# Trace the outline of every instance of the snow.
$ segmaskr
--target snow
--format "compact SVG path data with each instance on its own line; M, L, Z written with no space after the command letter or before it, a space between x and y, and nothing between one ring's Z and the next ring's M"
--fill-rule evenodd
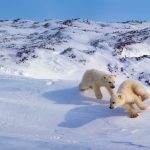
M127 113L122 107L114 110L109 110L109 96L105 89L103 89L104 97L103 101L96 100L93 91L89 90L81 93L78 88L79 81L59 80L49 80L26 78L22 77L1 75L0 78L0 126L0 150L9 149L13 150L20 149L24 150L27 149L31 150L35 149L40 150L48 150L46 149L57 150L61 149L69 150L73 150L77 149L82 150L88 150L92 149L97 150L101 149L106 150L119 148L124 150L141 149L150 149L149 139L150 134L149 125L150 110L149 109L140 113L139 117L134 119L129 118ZM149 104L149 101L145 102Z
M83 74L85 70L93 68L101 70L111 74L117 74L117 87L127 78L139 79L143 82L149 93L150 87L146 82L150 77L150 69L148 65L150 62L149 56L150 48L150 30L149 32L150 23L143 22L141 23L135 21L120 23L105 23L79 19L67 20L69 21L55 20L49 20L41 22L36 22L28 20L8 21L4 21L0 22L0 150L55 150L114 150L118 149L125 150L150 150L150 145L149 141L150 137L149 122L150 112L150 107L144 111L139 111L139 117L133 119L129 118L129 114L121 107L114 110L109 110L109 101L110 97L106 89L102 89L104 96L104 100L97 100L92 90L88 90L84 92L80 92L78 86ZM120 44L121 49L117 48L116 44ZM145 102L150 105L149 99ZM48 27L43 26L48 23Z
M145 55L150 55L149 42L150 41L142 43L139 44L139 43L129 46L126 47L125 50L123 50L122 56L124 57L128 56L129 57L136 57L134 56L139 57Z
M131 74L131 73L135 66L137 69L139 62L131 58L137 58L145 56L149 56L150 42L150 30L149 32L150 23L145 22L133 21L118 23L110 23L96 22L88 20L79 19L65 20L47 20L39 22L36 22L28 20L21 20L3 21L0 22L0 74L13 75L17 75L36 78L41 79L53 79L57 78L59 73L59 79L71 79L73 75L77 81L82 77L77 74L82 73L87 69L94 68L106 71L106 73L109 69L107 64L112 64L112 66L116 66L119 69L113 69L113 74L121 75L125 75L128 77L139 78L140 74L140 70L136 70L136 72ZM142 68L145 63L149 63L149 59L147 60L143 59L144 63L140 63ZM119 58L128 58L127 62L121 62ZM125 71L127 67L130 71L121 72L121 66ZM70 52L61 54L70 47ZM149 79L145 78L143 82ZM149 72L149 68L145 69ZM115 45L120 45L118 47ZM121 47L122 49L117 48ZM116 54L117 56L112 55ZM48 26L44 25L48 24Z

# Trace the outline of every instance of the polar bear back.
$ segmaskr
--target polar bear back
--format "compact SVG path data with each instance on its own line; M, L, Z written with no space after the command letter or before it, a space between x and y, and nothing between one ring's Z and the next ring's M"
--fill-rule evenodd
M97 83L102 83L102 81L103 77L107 74L104 72L93 69L90 70L87 70L85 73L83 79L84 77L87 81L88 79L88 83L90 84Z
M148 93L147 92L143 85L138 81L129 79L129 80L124 81L120 86L118 90L119 93L124 93L128 94L133 93L137 95L140 95L144 93Z

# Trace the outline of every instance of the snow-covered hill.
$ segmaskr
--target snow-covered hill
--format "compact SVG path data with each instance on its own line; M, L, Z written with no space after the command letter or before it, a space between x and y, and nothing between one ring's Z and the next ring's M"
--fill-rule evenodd
M89 68L95 68L113 73L135 78L142 80L148 84L150 84L149 76L150 69L148 65L150 62L150 23L138 21L130 21L119 23L103 23L80 19L64 20L48 20L41 22L35 22L33 21L16 19L11 21L7 20L0 20L0 74L22 75L37 78L46 78L53 79L59 77L61 79L73 79L72 78L80 79L84 71Z
M91 89L84 92L79 91L78 86L85 69L94 68L117 75L117 79L116 86L118 87L123 80L127 78L134 78L142 81L145 85L148 91L150 90L150 32L150 23L138 21L130 21L119 23L103 23L80 19L64 20L48 20L41 22L37 22L17 19L15 20L0 20L0 150L86 150L114 150L118 149L125 150L150 150L150 142L149 144L150 134L149 125L150 109L139 112L139 117L132 119L128 117L128 113L122 108L118 108L114 110L109 110L109 94L103 89L104 101L97 101ZM148 100L145 102L150 106L150 101Z

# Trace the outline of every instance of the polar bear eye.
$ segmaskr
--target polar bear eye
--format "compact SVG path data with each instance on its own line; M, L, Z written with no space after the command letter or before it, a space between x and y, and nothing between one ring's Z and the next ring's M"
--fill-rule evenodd
M113 82L108 82L110 84Z

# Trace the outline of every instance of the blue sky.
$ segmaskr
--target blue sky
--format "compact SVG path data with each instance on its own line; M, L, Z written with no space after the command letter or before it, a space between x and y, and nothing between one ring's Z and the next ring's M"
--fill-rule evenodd
M35 20L54 19L62 19L81 18L107 22L113 22L131 20L143 20L150 21L150 0L0 0L0 19L14 19L19 18Z

